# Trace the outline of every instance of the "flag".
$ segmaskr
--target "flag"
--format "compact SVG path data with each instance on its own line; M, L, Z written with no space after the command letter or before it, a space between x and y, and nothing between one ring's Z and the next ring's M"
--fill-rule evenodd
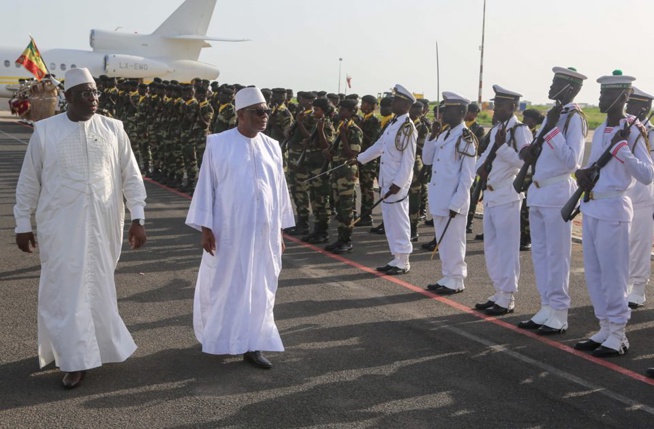
M348 75L350 74L346 75L346 81L349 89L353 88L352 87L351 83L351 79L352 79L350 75Z
M15 62L22 65L36 77L39 82L42 78L49 72L34 41L30 36L30 42L22 54Z

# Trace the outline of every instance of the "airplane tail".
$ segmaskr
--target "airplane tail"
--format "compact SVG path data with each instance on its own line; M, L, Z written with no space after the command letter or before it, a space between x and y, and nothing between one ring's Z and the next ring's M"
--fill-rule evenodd
M189 35L202 36L206 35L216 4L216 0L186 0L151 34L164 37L184 35Z

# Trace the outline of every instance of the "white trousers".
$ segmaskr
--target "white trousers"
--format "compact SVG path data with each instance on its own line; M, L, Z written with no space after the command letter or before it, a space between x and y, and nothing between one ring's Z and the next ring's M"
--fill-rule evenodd
M630 311L627 300L627 284L629 273L629 238L630 222L606 221L584 215L582 220L583 252L586 284L596 316L600 321L606 320L614 324L626 324L630 317Z
M651 273L651 264L652 236L654 232L654 221L652 217L653 210L652 206L647 206L643 207L634 208L634 214L630 231L630 267L628 285L628 290L630 295L629 300L638 304L644 304L645 300L644 290L649 281ZM634 288L639 291L635 294L631 293Z
M410 239L409 199L408 197L401 201L394 203L381 203L382 209L382 216L385 232L391 253L394 255L401 254L411 254L413 248Z
M547 305L556 310L565 310L570 308L569 283L569 278L571 254L571 245L572 223L563 221L559 208L545 207L530 207L529 214L532 248L531 250L537 288L540 294L542 307Z
M467 277L467 265L465 261L466 243L466 232L467 212L464 215L458 214L451 220L448 228L444 235L439 247L439 255L442 267L442 274L445 279L451 279L462 280ZM433 216L434 224L435 238L438 241L443 233L450 216ZM438 284L444 284L439 281Z
M493 207L485 206L483 220L484 242L484 251L487 269L495 290L499 292L512 293L517 292L520 269L519 253L520 237L520 211L522 200Z

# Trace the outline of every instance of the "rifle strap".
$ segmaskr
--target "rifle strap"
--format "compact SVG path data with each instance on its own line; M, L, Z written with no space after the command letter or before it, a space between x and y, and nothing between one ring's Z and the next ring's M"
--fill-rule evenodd
M567 137L567 133L570 122L572 118L575 114L579 115L582 122L582 132L585 138L588 132L588 123L587 118L583 111L575 105L575 108L570 111L567 116L566 121L563 128L563 135Z

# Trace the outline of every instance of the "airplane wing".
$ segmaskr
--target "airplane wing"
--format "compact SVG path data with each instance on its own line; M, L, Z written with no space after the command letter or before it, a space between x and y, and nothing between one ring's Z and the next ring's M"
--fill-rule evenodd
M250 41L250 39L241 39L225 38L203 35L176 35L174 36L162 36L167 39L184 40L206 40L228 42L241 42Z

